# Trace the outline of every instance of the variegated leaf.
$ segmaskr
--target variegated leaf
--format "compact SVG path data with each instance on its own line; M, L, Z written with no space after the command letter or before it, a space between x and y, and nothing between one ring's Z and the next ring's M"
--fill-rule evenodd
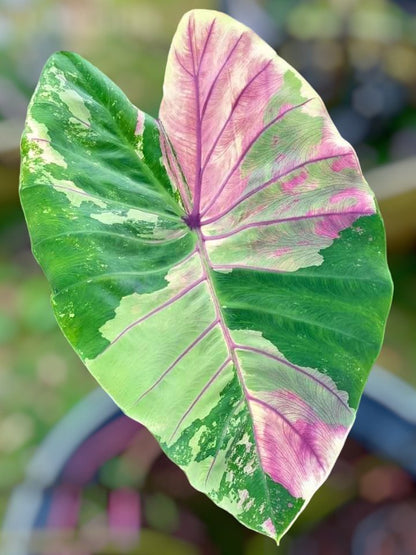
M329 473L351 427L369 369L378 352L391 297L391 282L386 263L383 226L372 194L363 177L354 150L338 134L320 98L304 79L249 29L217 11L195 10L185 15L174 38L168 60L159 123L132 106L120 90L87 61L72 53L57 53L48 61L30 105L22 145L21 197L32 239L33 251L52 285L54 309L60 326L93 375L128 415L148 426L166 452L184 471L192 484L249 527L279 540Z

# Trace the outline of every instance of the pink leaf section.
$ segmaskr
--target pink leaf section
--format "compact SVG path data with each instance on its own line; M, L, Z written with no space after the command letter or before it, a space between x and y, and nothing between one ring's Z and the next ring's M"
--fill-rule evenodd
M294 497L309 500L328 475L345 441L349 428L342 425L323 422L311 406L293 392L281 390L274 393L264 393L250 399L250 404L255 422L256 435L263 467L273 480L283 485Z
M308 500L327 477L339 453L354 419L354 412L349 406L347 392L339 390L331 378L315 369L296 365L288 360L269 342L257 332L246 330L232 331L234 338L238 341L236 345L245 383L247 400L253 419L253 427L262 467L270 475L273 480L283 485L294 497Z
M163 100L159 112L163 131L162 148L166 164L170 169L170 175L181 195L187 215L185 219L191 228L201 228L203 240L221 240L210 245L207 251L213 265L218 269L244 267L245 251L259 252L259 261L251 260L245 267L279 271L293 271L301 267L320 264L323 259L316 254L325 248L358 218L375 212L374 198L362 175L354 150L339 134L328 115L325 106L306 81L251 30L222 13L205 10L193 10L183 17L173 40L166 69ZM236 246L235 235L258 224L260 233L243 234L240 247ZM260 230L266 225L285 224L269 233ZM308 236L308 240L296 239L298 228ZM234 253L228 264L224 257L226 252ZM260 247L263 242L266 250L263 254ZM283 247L285 255L283 259L280 254ZM309 248L311 256L304 253Z
M282 84L282 71L278 69L273 51L268 47L264 51L264 43L253 44L253 33L221 13L199 10L185 15L181 21L173 41L167 64L164 87L164 95L160 111L160 118L171 141L193 196L195 214L206 209L217 193L226 174L241 162L242 152L259 132L263 124L259 114L263 114L270 100ZM235 193L242 189L238 173L230 178L228 189L235 189Z
M140 136L143 134L144 130L145 118L145 113L140 110L138 110L136 126L135 131L135 135Z

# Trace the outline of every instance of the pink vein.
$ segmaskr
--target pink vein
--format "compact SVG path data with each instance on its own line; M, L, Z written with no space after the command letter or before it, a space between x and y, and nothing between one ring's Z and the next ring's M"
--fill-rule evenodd
M244 94L248 89L253 82L258 78L258 76L264 72L270 64L272 60L269 60L248 82L243 88L239 94L236 98L233 104L230 112L222 127L217 136L204 162L201 172L201 176L202 176L215 149L218 143L233 115L241 99ZM215 195L214 200L210 202L208 207L202 211L201 215L204 215L209 208L215 201L219 195L234 170L233 169L230 175L225 179L225 184L221 185L219 192ZM237 162L236 167L240 164L244 154L242 154Z
M198 66L198 74L199 76L200 72L202 66L202 62L206 52L210 37L211 37L214 26L216 19L214 18L210 26L206 37L201 55Z
M193 78L193 74L184 66L182 61L181 61L178 53L175 49L174 52L174 53L176 60L183 70L192 78Z
M187 211L189 212L191 208L190 203L192 199L186 182L183 178L183 173L177 160L168 137L161 121L159 121L161 142L160 140L162 152L169 168L174 176L174 181L177 185L181 193L181 197L183 200Z
M217 445L217 449L209 468L209 469L205 478L205 486L207 483L210 475L217 459L220 451L223 440L224 440L225 434L231 419L235 413L244 401L242 398L232 410L226 420L224 424L220 438Z
M50 144L51 144L51 141L50 140L36 137L29 137L29 139L35 141L44 142Z
M311 443L300 433L289 419L284 416L284 414L279 411L274 407L268 403L258 398L252 397L254 396L249 396L249 398L252 402L257 403L272 411L282 419L295 433L301 440L309 449L316 459L318 463L322 470L326 471L326 469Z
M284 271L286 270L277 270L264 267L260 267L251 265L237 264L213 264L212 267L213 270L224 271L236 269L242 269L266 272L282 274L289 273L294 273L290 270Z
M187 256L176 263L172 266L169 266L169 271L182 264L189 260L191 258L198 252L196 246Z
M181 360L202 340L218 323L217 319L209 325L204 331L200 333L196 339L189 345L160 376L153 385L148 388L137 400L135 403L135 405L146 396L164 379L166 375L170 373Z
M209 28L198 65L198 70L196 70L194 48L192 43L190 27L191 19L188 20L188 42L192 59L193 72L191 72L185 67L180 59L178 52L175 50L175 56L178 63L186 73L190 76L194 83L195 90L196 128L197 153L196 154L195 168L194 205L192 213L196 215L199 211L199 207L201 191L201 154L202 150L201 139L201 120L199 92L199 75L202 63L214 25L215 19L212 22ZM185 202L188 212L191 212L188 200L185 195ZM193 36L195 36L195 22L194 25Z
M227 233L217 235L209 236L204 235L204 239L207 241L223 239L232 236L250 228L263 227L270 225L278 224L282 223L326 217L326 216L331 217L353 215L361 216L373 214L373 211L347 211L345 212L331 212L296 216L285 218L264 221L254 222L244 225Z
M201 216L207 213L211 207L215 204L227 184L234 173L240 165L249 151L260 137L271 127L284 117L288 113L305 105L315 98L311 98L299 104L288 109L271 120L270 122L260 129L250 141L244 150L241 154L212 199L202 212ZM208 162L232 114L231 113L224 126L221 130L208 155L203 167L202 172L204 172Z
M290 270L277 270L265 267L261 267L252 265L236 264L216 264L211 265L213 270L224 271L235 269L240 269L257 271L261 272L281 274L282 275L287 274L291 274L291 278L294 279L298 278L302 279L306 278L311 279L325 279L336 280L365 281L377 282L380 280L375 280L369 277L368 278L355 276L325 275L299 273L299 274Z
M195 170L194 203L192 214L195 216L199 214L200 201L201 195L201 175L202 137L201 121L199 81L199 75L196 71L194 50L193 47L189 25L191 20L189 18L188 27L188 38L189 46L192 58L193 70L193 79L195 90L195 100L196 122L196 149ZM194 37L195 35L195 22L194 24Z
M182 265L195 255L198 251L198 250L195 246L194 250L193 250L183 258L177 262L172 266L168 266L170 272L175 268Z
M201 120L204 116L207 108L207 106L217 82L224 68L230 60L232 55L236 49L238 45L244 34L243 32L237 40L226 57L224 62L218 71L214 79L211 84L210 88L205 99L202 109L201 116Z
M164 303L162 304L139 319L135 321L130 324L120 332L117 336L104 350L99 356L105 352L109 347L113 345L126 333L131 329L149 318L175 302L177 300L183 297L197 286L204 281L206 281L206 277L203 276L198 280L194 282Z
M181 424L204 394L214 382L222 372L232 359L229 356L211 378L196 397L180 419L169 439L170 442L176 434Z
M91 124L72 114L71 117L72 117L77 120L86 127L89 128L91 127Z
M53 188L65 190L76 193L82 196L85 196L89 198L97 199L99 197L97 197L79 189L75 189L67 186L57 185L59 184L53 184Z
M245 194L236 201L223 212L201 222L201 226L210 224L217 221L223 217L244 201L272 184L278 182L281 178L285 177L293 172L306 166L312 164L327 160L350 155L350 152L346 152L333 155L320 157L310 160L308 160L281 173L276 175L266 182Z
M351 413L351 409L348 405L337 393L318 378L314 376L301 367L298 366L286 360L268 352L261 349L249 346L239 345L235 345L236 349L244 350L254 352L265 356L283 364L289 367L306 376L317 383L337 398L342 405Z

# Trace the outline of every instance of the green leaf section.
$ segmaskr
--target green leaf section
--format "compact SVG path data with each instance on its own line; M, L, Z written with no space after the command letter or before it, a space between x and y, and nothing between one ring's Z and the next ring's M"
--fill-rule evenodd
M33 252L51 284L55 311L59 324L69 340L83 358L94 358L108 343L97 331L103 323L112 318L121 298L133 292L146 293L166 286L164 276L171 265L190 251L195 241L181 218L183 212L174 198L174 193L161 160L158 126L154 119L146 114L143 134L135 135L139 110L130 103L120 89L90 63L73 53L62 52L52 56L45 66L29 108L25 131L22 138L21 199L31 236Z
M348 392L348 404L353 408L357 408L371 366L380 349L380 339L384 335L385 319L391 303L392 285L387 269L383 222L379 213L356 221L352 227L342 232L332 246L323 251L325 263L289 273L263 273L238 270L225 274L214 272L216 288L221 298L227 323L231 329L254 329L279 348L286 358L296 365L322 369L333 379L339 390Z
M273 524L280 537L297 515L304 504L304 500L294 498L282 485L275 482L265 474L260 466L253 468L254 472L247 473L242 470L253 466L253 451L246 446L254 446L256 441L253 432L252 418L246 405L242 401L242 389L236 374L220 393L219 401L204 418L198 418L182 431L180 438L171 447L161 441L161 446L174 461L186 471L191 472L189 476L191 482L195 487L209 491L210 497L219 505L233 514L238 514L241 521L247 526L263 533L268 532L262 525L265 519L264 513L273 515ZM246 510L242 511L244 505L247 501Z

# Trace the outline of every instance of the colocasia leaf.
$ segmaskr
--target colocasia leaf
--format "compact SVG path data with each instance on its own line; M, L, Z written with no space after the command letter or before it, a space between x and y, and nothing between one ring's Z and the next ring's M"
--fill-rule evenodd
M279 540L330 472L352 424L367 375L380 347L392 288L386 263L383 225L373 195L363 177L353 148L338 134L320 98L305 80L249 29L220 12L196 10L184 15L173 40L168 59L159 122L137 109L111 81L77 54L57 53L47 62L29 108L22 145L21 198L31 235L33 251L51 284L54 312L63 331L92 374L128 415L144 424L156 436L167 455L184 470L192 485L249 527Z

